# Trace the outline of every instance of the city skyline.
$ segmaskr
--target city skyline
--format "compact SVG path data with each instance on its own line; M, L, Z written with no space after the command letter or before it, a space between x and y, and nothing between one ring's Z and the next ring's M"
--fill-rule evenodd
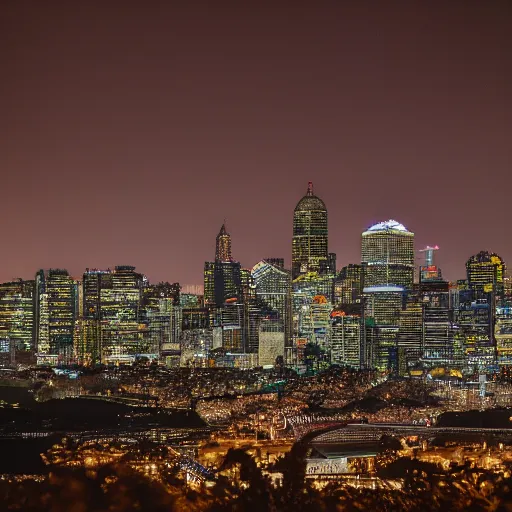
M33 279L34 275L41 270L45 270L52 269L56 270L63 269L67 270L74 279L80 281L84 272L90 270L112 270L120 264L115 263L114 264L99 266L87 266L82 269L77 271L71 270L69 266L60 266L52 265L45 267L38 266L32 275L24 276L13 276L12 278L0 280L0 282L12 282L22 279L22 280ZM443 270L443 275L449 280L453 281L466 278L466 264L469 259L479 252L487 252L496 254L498 252L487 248L483 248L480 250L476 250L463 261L459 263L462 271L456 278L447 277L442 264L443 258L436 254L435 259L436 266ZM185 283L181 281L178 274L172 278L151 279L151 273L139 268L133 265L147 277L149 282L178 282L187 289L195 289L196 294L203 285L199 282L193 283L189 282ZM239 262L236 257L231 257L231 231L226 228L227 222L225 218L213 244L213 252L219 249L219 237L227 236L229 240L227 250L232 261ZM379 219L374 222L362 230L359 239L359 247L364 235L370 227L374 229L381 225L385 225L389 223L395 223L404 228L396 219ZM415 257L415 268L423 265L425 256L421 254L428 246L417 247L417 243L413 242ZM250 270L261 261L270 259L282 256L263 256L259 258L252 258L255 260L248 264L241 262L241 267ZM342 262L338 260L336 272L341 271L344 267L355 264L360 264L363 259L360 251L360 256L357 260ZM285 268L291 269L292 259L291 254L284 258ZM303 198L307 197L313 184L312 182L308 182L308 188ZM417 233L411 230L413 235L416 237ZM121 266L130 262L124 261ZM293 236L290 236L290 243L292 242ZM436 244L436 252L440 249ZM209 255L206 255L205 261L207 261ZM200 281L205 277L202 274ZM506 265L506 259L504 261Z
M366 9L363 5L299 7L204 8L166 6L142 9L125 2L124 7L35 5L26 10L18 2L2 5L1 57L6 64L0 104L0 165L4 198L0 207L5 232L0 281L32 277L38 268L63 267L76 277L86 268L133 264L155 282L163 280L200 284L204 261L211 258L216 236L224 218L233 237L233 256L247 268L266 257L284 257L289 267L293 209L310 180L329 209L330 251L337 253L338 267L358 261L360 232L377 221L394 218L416 233L416 248L439 244L438 261L448 279L464 278L464 261L481 250L492 250L510 262L512 247L505 208L510 180L511 88L509 6L499 2L480 5L454 2L436 7L396 3Z
M512 272L512 240L507 209L512 183L512 1L452 0L448 2L332 0L309 2L157 2L13 1L0 2L0 170L2 235L0 276L0 490L8 510L254 510L288 512L335 509L404 510L512 510Z
M73 279L80 281L84 272L90 270L113 270L117 266L122 266L131 262L128 256L122 264L116 263L99 266L87 266L80 270L74 271L68 266L61 266L51 265L44 267L38 266L31 275L17 276L10 278L0 280L0 282L13 282L20 279L24 280L33 279L34 275L41 270L47 270L51 269L55 270L64 269L68 271ZM447 277L442 264L443 258L439 256L439 252L435 256L435 265L443 270L443 275L449 280L453 281L466 278L466 262L476 254L480 252L487 252L496 254L498 252L488 248L483 248L480 250L476 250L463 261L460 264L460 275L454 278ZM201 282L182 282L177 274L171 278L151 279L151 272L147 272L134 265L139 270L153 283L160 282L178 282L184 286L191 289L196 288L202 288ZM250 270L261 261L270 259L281 256L271 256L263 256L258 259L255 257L252 263L245 264L241 262L235 257L232 258L233 261L241 263L241 267ZM400 222L395 219L379 219L370 224L360 232L359 247L360 250L361 237L368 229L391 222ZM422 266L424 257L421 252L425 250L425 246L417 247L417 243L414 243L415 261L415 267ZM336 270L338 272L346 266L361 263L361 257L355 261L338 262ZM232 240L231 231L226 228L227 223L225 218L221 228L220 233L228 231L228 235ZM284 258L285 264L285 268L291 268L292 259L291 254ZM218 241L212 243L214 253ZM416 237L417 232L411 230ZM220 235L218 232L216 239L217 241ZM204 278L201 274L199 281ZM436 251L443 248L436 247ZM504 258L505 265L508 261ZM290 235L290 243L293 237ZM208 258L208 255L206 255L205 262ZM231 246L229 250L231 253Z

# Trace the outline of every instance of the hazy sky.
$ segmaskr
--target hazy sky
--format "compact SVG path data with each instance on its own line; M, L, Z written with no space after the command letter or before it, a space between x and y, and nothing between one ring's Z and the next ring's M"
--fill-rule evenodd
M438 261L448 279L463 277L466 258L483 249L495 251L512 264L511 210L512 114L512 2L502 1L397 2L387 1L234 2L156 1L2 1L0 7L0 148L2 237L0 279L31 278L38 268L64 267L77 277L87 268L132 264L154 281L163 280L202 284L203 261L213 258L216 235L224 219L232 236L234 257L248 268L266 256L290 258L293 209L311 180L329 210L330 251L338 253L338 267L360 260L360 233L374 222L394 217L416 233L416 246L439 244Z

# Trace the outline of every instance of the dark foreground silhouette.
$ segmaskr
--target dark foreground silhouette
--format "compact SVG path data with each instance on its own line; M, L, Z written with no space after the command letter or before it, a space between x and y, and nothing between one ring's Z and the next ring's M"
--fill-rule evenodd
M510 471L493 472L468 466L456 466L445 472L436 465L409 458L398 459L379 469L383 484L380 489L355 488L340 481L330 483L319 491L305 478L304 446L298 443L287 455L276 463L275 470L282 474L282 482L275 487L244 450L229 450L216 483L209 487L201 486L192 488L174 471L161 475L159 481L146 479L141 474L125 465L109 465L93 471L55 467L42 480L0 481L0 510L69 512L138 511L285 511L402 511L496 511L503 512L512 510L512 480ZM237 468L235 479L229 479L221 474L233 467ZM395 482L400 482L401 489L392 488Z

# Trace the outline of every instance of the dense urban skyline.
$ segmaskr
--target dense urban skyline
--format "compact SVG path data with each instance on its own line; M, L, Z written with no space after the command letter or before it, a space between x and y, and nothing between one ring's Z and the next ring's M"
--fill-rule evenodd
M265 257L284 257L290 266L293 209L311 180L329 210L329 251L337 253L339 267L360 261L360 233L375 222L394 217L416 234L416 250L427 244L439 244L438 262L448 279L465 277L464 261L482 249L499 253L507 263L512 256L505 205L510 184L511 128L510 4L453 2L442 6L396 3L379 6L315 4L315 9L266 6L193 7L155 6L151 8L69 5L56 2L26 7L17 2L2 5L0 54L6 70L0 97L0 164L4 194L0 209L4 222L4 246L0 281L33 277L38 268L63 267L78 278L85 268L134 265L154 282L162 280L201 284L204 263L215 251L215 237L225 218L233 241L233 257L249 268Z

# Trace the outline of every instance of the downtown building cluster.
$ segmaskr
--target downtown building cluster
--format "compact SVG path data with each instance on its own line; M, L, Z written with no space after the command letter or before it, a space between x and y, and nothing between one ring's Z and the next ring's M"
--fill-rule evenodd
M306 195L298 202L293 212L292 267L286 269L284 258L266 258L248 270L232 257L231 238L224 224L216 238L215 258L204 265L204 295L182 294L178 283L150 284L147 278L128 265L109 270L86 269L80 281L72 278L66 270L53 269L37 271L34 280L0 283L0 355L2 363L31 362L46 365L130 364L138 360L156 360L169 366L220 367L290 366L300 371L315 370L332 364L389 371L401 375L435 369L454 372L494 369L512 364L512 295L503 260L497 255L483 250L466 260L466 279L448 283L433 260L437 246L415 251L414 234L394 219L375 224L361 234L361 260L336 270L336 255L328 252L328 214L324 202L315 195L310 182ZM421 264L416 265L416 254L421 254Z
M118 266L113 270L86 269L80 281L73 279L65 269L39 270L34 280L26 281L21 280L0 284L0 354L7 363L27 362L53 366L61 364L78 364L82 365L130 363L142 357L152 360L159 358L163 349L168 348L170 336L178 321L180 289L178 284L161 283L151 286L146 277L130 266Z

